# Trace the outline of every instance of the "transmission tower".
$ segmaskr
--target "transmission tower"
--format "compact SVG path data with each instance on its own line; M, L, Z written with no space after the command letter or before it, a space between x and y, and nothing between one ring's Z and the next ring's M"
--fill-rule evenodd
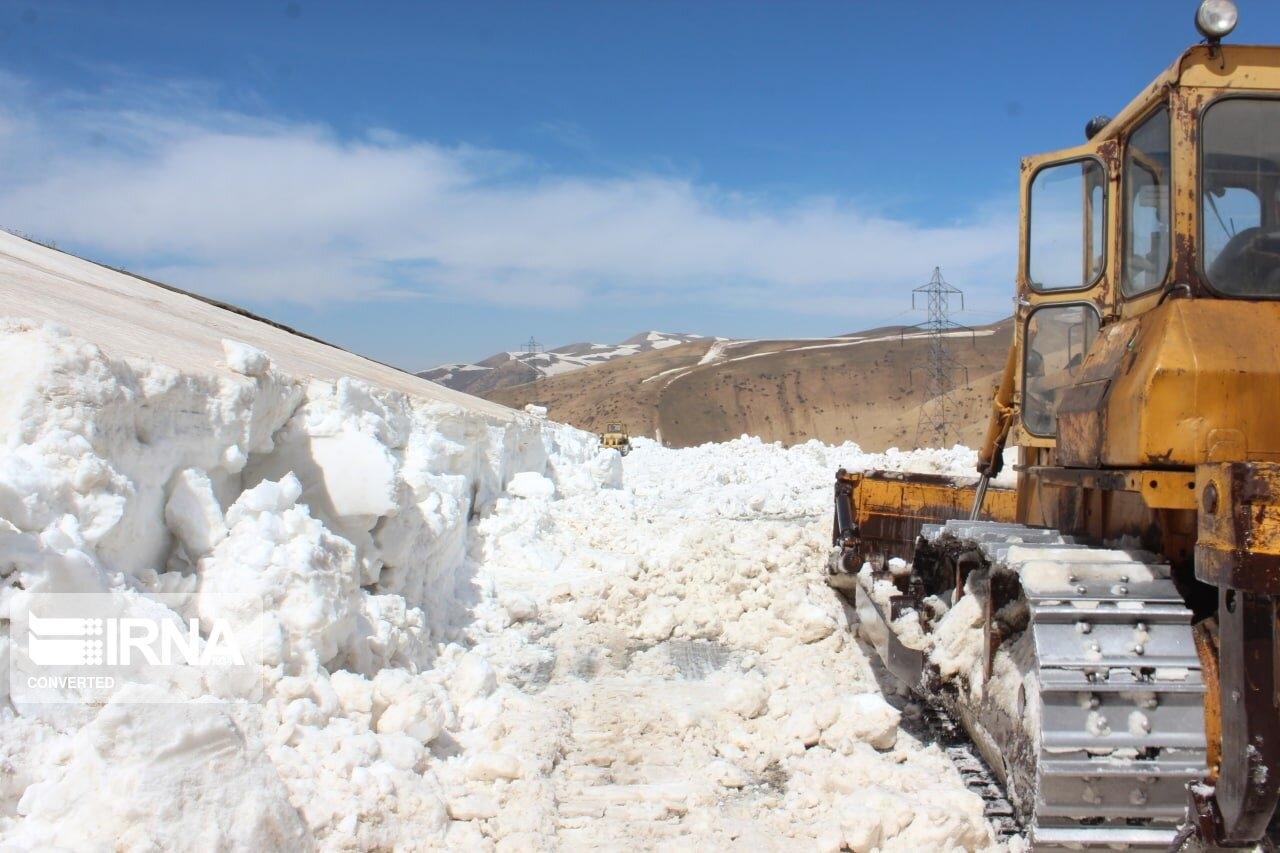
M971 344L974 338L972 328L950 320L951 303L958 300L960 310L964 308L963 292L943 280L939 267L935 267L932 277L928 284L915 288L912 293L912 309L919 310L923 301L928 319L912 327L928 339L923 363L912 367L910 373L913 386L917 375L921 375L924 395L917 422L916 447L947 447L958 434L956 424L961 416L954 393L957 377L963 377L963 383L968 384L968 368L956 361L948 345L948 339L959 333L969 332Z
M532 335L527 342L522 347L523 352L530 355L540 353L544 351L544 348Z

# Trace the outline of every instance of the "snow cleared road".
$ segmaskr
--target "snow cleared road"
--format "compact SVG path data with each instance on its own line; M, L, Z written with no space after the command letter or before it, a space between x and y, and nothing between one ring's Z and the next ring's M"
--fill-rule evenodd
M468 398L253 321L64 256L4 240L0 274L30 285L32 319L0 320L0 607L7 614L40 593L110 593L125 614L225 619L239 648L261 659L260 691L209 676L165 680L130 671L105 697L42 703L11 687L10 660L22 661L28 639L0 621L0 849L232 850L979 849L993 845L981 808L942 753L903 732L848 624L850 614L821 581L832 470L840 466L965 473L975 459L966 449L873 455L811 443L787 449L750 439L675 451L641 440L624 462L587 433ZM261 601L263 612L218 609L229 591ZM132 310L140 324L131 328L110 313Z
M751 439L676 451L641 439L625 461L626 486L555 500L521 480L515 497L502 499L477 526L471 548L481 582L493 595L468 633L522 709L515 725L497 713L492 730L506 733L497 743L481 733L475 746L510 756L511 781L491 783L496 757L468 776L466 764L449 779L468 812L490 816L465 828L474 842L497 837L530 849L785 849L922 850L979 849L993 844L978 798L966 790L946 757L898 730L898 711L882 699L866 653L848 631L849 614L819 578L829 539L829 477L838 464L953 471L973 456L959 451L872 456L813 443L788 450Z

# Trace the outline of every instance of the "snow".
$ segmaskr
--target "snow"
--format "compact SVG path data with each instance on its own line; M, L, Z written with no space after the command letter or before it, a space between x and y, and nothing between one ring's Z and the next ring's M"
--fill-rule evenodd
M0 693L0 845L18 848L450 849L665 848L977 849L994 845L981 805L937 746L924 746L899 729L899 711L881 695L868 655L849 631L850 612L823 582L832 471L873 467L955 474L972 468L974 453L964 448L864 454L854 444L781 446L750 438L676 451L639 438L625 461L585 432L412 384L287 369L269 338L217 337L203 368L116 354L49 323L8 319L0 324L6 393L0 406L0 595L6 605L21 590L124 590L140 605L179 590L198 612L227 618L238 642L262 655L263 695L204 696L199 685L121 685L104 705L39 706ZM225 592L251 593L265 605L261 614L225 610ZM178 691L179 704L147 705L155 691Z
M981 603L977 595L971 593L962 596L939 621L932 635L932 647L929 654L929 660L937 666L943 679L950 680L960 675L966 676L971 684L980 684L981 678L971 677L981 658L983 646L983 637L980 628L983 622Z
M550 377L649 351L663 349L701 340L702 336L691 334L672 334L653 331L632 337L629 342L615 344L591 343L565 346L551 351L510 351L500 354L504 361L518 361L541 377ZM455 379L460 372L491 371L491 366L468 364L443 364L417 374L444 384ZM494 361L495 356L485 361Z
M721 341L716 341L710 346L706 352L698 362L699 366L713 363L718 361L721 357L727 342Z
M1009 549L1005 564L1016 567L1025 588L1041 594L1073 592L1079 583L1116 577L1121 571L1126 583L1150 582L1157 579L1156 569L1162 568L1135 561L1133 552L1123 550L1089 549L1085 552L1068 549L1031 549L1015 546Z

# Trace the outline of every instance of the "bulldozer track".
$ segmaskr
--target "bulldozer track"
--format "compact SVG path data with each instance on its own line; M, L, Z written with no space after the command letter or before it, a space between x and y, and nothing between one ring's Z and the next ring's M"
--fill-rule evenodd
M1097 846L1168 847L1185 813L1186 784L1203 774L1206 763L1200 664L1191 628L1191 615L1170 578L1169 568L1150 555L1076 543L1054 530L991 522L950 521L943 525L926 525L921 535L936 541L947 535L979 549L990 570L1017 574L1029 612L1021 646L1026 672L1035 674L1031 686L1039 696L1019 694L1016 704L986 698L975 707L960 707L988 761L1001 762L1006 794L1021 815L1034 846ZM1006 643L1012 658L1017 657L1018 640Z
M922 742L938 744L960 775L967 789L979 796L984 803L984 816L992 827L997 841L1003 844L1025 834L999 780L976 749L974 744L942 707L925 697L917 696L918 714L903 716L903 728Z
M921 731L941 744L971 789L982 796L994 829L1004 838L1023 833L1036 849L1059 847L1168 849L1185 817L1188 783L1203 776L1207 762L1203 718L1203 686L1189 612L1170 578L1169 567L1148 553L1082 544L1054 530L1007 523L956 520L924 526L920 536L938 552L980 554L980 598L1002 583L1001 602L987 601L988 613L1024 602L1026 612L984 650L989 674L978 683L943 679L924 653L890 639L892 619L858 586L860 628L900 679L905 679L922 704ZM838 588L850 588L837 577L827 580Z

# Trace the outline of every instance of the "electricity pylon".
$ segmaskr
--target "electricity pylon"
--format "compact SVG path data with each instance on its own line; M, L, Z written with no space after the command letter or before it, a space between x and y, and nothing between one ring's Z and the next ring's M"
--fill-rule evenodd
M957 362L948 345L948 339L967 332L973 342L973 329L950 319L951 302L958 299L960 310L964 308L963 292L943 280L939 267L935 267L932 277L928 284L915 288L912 293L912 309L919 310L923 301L927 319L913 327L928 341L923 363L911 367L912 385L917 373L922 374L924 395L917 422L916 446L946 447L959 434L956 425L960 415L959 406L954 394L957 376L963 376L963 385L969 382L968 367Z

